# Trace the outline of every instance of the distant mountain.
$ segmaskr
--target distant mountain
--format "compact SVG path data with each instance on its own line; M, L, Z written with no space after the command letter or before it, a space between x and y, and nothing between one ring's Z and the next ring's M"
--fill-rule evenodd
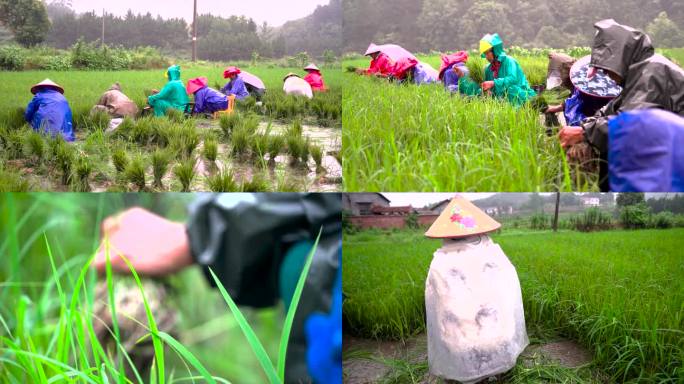
M287 22L282 26L274 30L274 40L282 39L285 43L286 54L291 55L301 52L306 52L312 56L321 56L325 50L331 50L337 54L340 54L342 50L342 0L331 0L328 5L318 6L312 14L303 18Z

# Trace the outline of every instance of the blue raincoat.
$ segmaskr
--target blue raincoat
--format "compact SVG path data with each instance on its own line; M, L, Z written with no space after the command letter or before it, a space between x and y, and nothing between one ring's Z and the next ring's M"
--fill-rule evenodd
M434 83L438 82L438 73L432 68L424 64L419 62L413 69L413 80L414 84L418 85Z
M610 189L616 192L668 192L673 191L684 192L684 118L671 112L659 109L640 109L623 112L609 120L608 139L609 143L608 156L608 166Z
M221 90L222 93L226 95L235 95L237 100L241 100L249 96L249 93L243 80L237 75L233 80L229 81Z
M228 101L227 96L209 87L204 87L195 92L195 100L194 113L212 113L218 111L226 110L228 106Z
M58 91L53 89L44 88L39 89L27 107L24 116L26 121L30 123L34 130L40 132L42 131L52 136L61 135L66 141L71 142L75 140L73 128L72 113L66 98Z

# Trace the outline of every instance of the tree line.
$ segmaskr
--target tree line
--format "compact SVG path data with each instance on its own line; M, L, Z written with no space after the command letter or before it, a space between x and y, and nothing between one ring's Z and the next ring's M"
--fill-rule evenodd
M191 48L190 25L182 18L163 19L150 13L137 14L129 10L125 16L93 12L77 13L71 8L69 0L54 0L48 3L41 0L0 0L0 23L12 33L16 42L28 47L44 43L50 46L62 49L68 48L80 40L87 42L102 42L104 24L104 43L113 46L122 46L128 48L147 46L159 48L169 52L187 54ZM198 58L209 60L245 60L257 57L280 57L306 51L310 56L323 56L328 50L337 54L341 53L342 13L342 0L331 0L330 4L318 7L312 14L302 19L291 21L279 28L274 28L265 23L259 26L253 19L243 16L220 17L207 14L197 16Z
M684 47L684 2L676 0L610 0L599 2L591 0L540 1L522 0L353 0L344 0L343 43L345 52L359 52L364 50L371 41L378 43L397 43L415 52L428 52L432 50L447 51L476 48L478 40L487 33L500 33L506 45L516 45L528 48L539 47L563 48L590 45L594 32L593 25L596 21L606 18L613 18L618 22L647 31L657 47Z

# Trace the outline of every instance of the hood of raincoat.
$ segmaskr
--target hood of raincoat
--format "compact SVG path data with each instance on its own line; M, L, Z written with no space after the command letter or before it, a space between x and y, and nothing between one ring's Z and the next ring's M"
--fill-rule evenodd
M641 31L619 24L612 19L607 19L597 22L594 26L597 30L593 42L591 58L591 63L594 67L601 68L612 71L624 79L630 66L635 63L645 60L654 55L654 49L649 37Z
M503 42L498 33L492 34L487 34L480 40L479 51L483 59L485 56L485 52L492 49L495 56L497 57L504 54Z
M178 65L173 65L168 68L166 73L169 81L180 80L181 75L180 66Z
M468 54L464 51L460 51L455 53L441 56L441 63L439 71L439 77L440 81L443 77L444 71L453 64L458 63L466 63L468 59Z
M415 58L405 57L396 62L392 70L392 75L398 79L402 79L406 77L406 75L410 69L415 67L419 63Z

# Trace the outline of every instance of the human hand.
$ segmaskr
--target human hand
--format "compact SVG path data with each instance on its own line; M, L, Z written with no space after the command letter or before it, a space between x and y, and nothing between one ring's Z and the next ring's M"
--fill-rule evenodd
M559 137L561 145L564 149L584 141L584 131L582 127L572 126L564 126L559 132Z
M563 106L562 104L560 105L554 105L548 106L544 113L553 113L562 112L563 110Z
M138 273L154 276L162 276L177 272L192 263L189 241L184 224L173 222L141 208L131 208L115 216L106 218L101 225L102 242L93 263L99 273L104 273L106 268L106 241L109 245L110 260L113 270L124 273L131 272L120 255L124 256Z
M494 86L494 82L492 81L486 81L482 83L481 86L484 92L485 91L492 89Z

